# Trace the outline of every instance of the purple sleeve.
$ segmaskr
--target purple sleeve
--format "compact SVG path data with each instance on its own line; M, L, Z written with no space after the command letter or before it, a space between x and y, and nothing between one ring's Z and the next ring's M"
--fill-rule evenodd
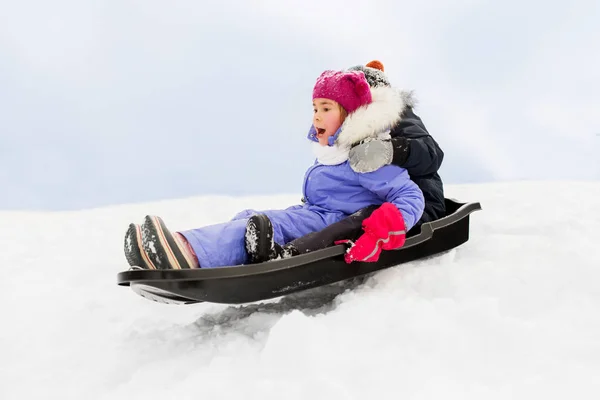
M359 174L359 181L362 186L376 194L384 201L394 204L400 211L404 219L407 231L413 227L421 217L423 213L425 203L423 194L419 187L410 179L406 169L393 165L388 165L369 173Z

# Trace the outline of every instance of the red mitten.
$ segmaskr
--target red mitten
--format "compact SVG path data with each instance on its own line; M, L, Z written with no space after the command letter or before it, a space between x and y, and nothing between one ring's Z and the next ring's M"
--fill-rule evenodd
M390 250L399 248L403 246L405 242L406 227L401 213L395 205L386 202L373 212L370 217L364 220L362 224L364 233L350 248L345 255L345 261L350 264L352 261L371 262L376 262L382 250Z

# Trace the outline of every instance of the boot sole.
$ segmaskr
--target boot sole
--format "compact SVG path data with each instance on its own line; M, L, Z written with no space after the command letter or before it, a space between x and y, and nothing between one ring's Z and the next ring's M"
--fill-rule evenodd
M271 250L274 244L273 241L272 226L268 216L261 214L251 216L248 221L245 238L245 245L247 253L250 254L251 262L256 263L267 261L271 259ZM268 232L271 232L270 236Z
M124 243L124 251L127 262L132 267L139 267L145 269L156 269L154 265L142 249L140 245L142 242L141 226L132 223L130 224L125 236Z
M161 218L154 216L146 216L142 226L143 246L144 251L148 256L153 264L160 269L190 269L189 264L179 247L175 239L169 231Z

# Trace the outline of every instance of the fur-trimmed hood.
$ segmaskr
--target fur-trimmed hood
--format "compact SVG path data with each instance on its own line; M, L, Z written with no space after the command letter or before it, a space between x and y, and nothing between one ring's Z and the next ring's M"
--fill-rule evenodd
M372 102L367 105L361 107L347 116L344 122L336 134L329 138L329 145L334 144L343 149L350 149L353 145L362 141L368 138L382 138L389 137L389 132L401 119L401 113L407 106L414 107L413 93L389 87L375 87L371 88ZM311 140L317 142L315 128L312 126L307 137Z
M376 87L371 89L373 102L358 109L347 117L342 125L341 130L335 142L338 146L349 148L353 145L368 138L376 138L382 135L388 135L390 130L401 120L401 114L405 107L413 104L412 97L410 93L389 87Z

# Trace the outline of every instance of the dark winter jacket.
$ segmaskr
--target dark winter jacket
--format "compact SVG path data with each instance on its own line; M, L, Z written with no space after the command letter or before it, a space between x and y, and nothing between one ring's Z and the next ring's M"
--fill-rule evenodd
M438 172L444 157L444 153L438 144L428 132L420 117L415 114L409 101L408 105L403 110L400 121L390 132L394 151L392 163L406 169L412 179L422 190L425 200L425 209L419 224L440 218L445 215L445 206L443 184Z

